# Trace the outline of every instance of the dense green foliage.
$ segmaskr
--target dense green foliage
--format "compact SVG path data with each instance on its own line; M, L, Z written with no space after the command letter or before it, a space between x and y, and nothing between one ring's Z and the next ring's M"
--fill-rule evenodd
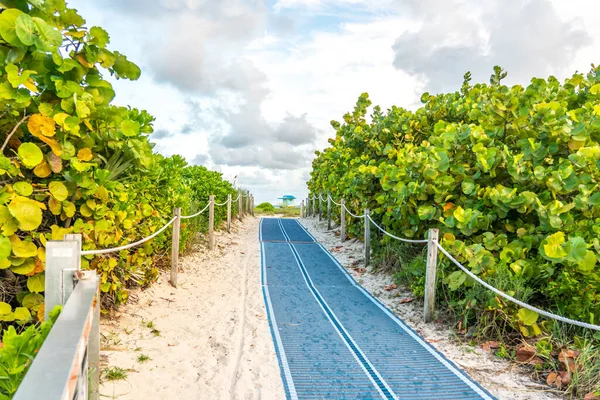
M56 306L49 315L49 320L35 325L31 325L26 329L18 333L14 326L9 326L3 333L1 339L3 345L0 349L0 400L6 400L10 399L17 389L24 377L31 363L32 359L37 353L50 331L60 312L60 306Z
M107 248L129 243L153 233L172 218L174 207L181 207L184 216L207 204L209 194L215 194L218 202L223 202L235 190L220 174L199 166L190 166L179 155L166 158L154 153L148 138L154 118L144 111L110 105L115 93L103 74L111 74L119 79L138 79L140 69L119 52L108 50L109 36L101 27L86 28L84 19L61 0L37 1L0 1L0 146L0 320L5 324L35 322L43 313L45 246L47 240L62 240L64 233L82 233L84 249ZM120 305L127 300L129 287L150 284L157 276L157 260L170 250L170 233L168 229L164 234L138 248L116 254L83 258L83 267L96 269L101 275L104 306ZM182 222L182 247L204 223L205 216ZM215 218L217 225L225 216L225 207L216 208Z
M440 228L442 245L480 277L508 293L542 307L593 324L600 323L600 271L597 260L600 249L600 101L600 68L593 67L589 74L576 74L562 83L553 77L545 80L534 78L528 86L505 86L500 81L507 75L497 66L489 84L471 85L468 73L460 92L435 95L423 94L421 109L411 111L394 106L385 113L378 107L374 107L371 123L364 118L371 103L367 94L361 95L353 112L344 115L344 123L331 122L337 132L329 148L317 153L309 185L312 194L329 193L336 199L344 197L350 209L357 213L366 207L371 208L373 218L389 231L408 238L424 238L429 228ZM467 323L471 315L489 312L506 316L512 326L526 336L539 335L548 321L541 325L537 314L514 306L482 288L442 257L440 288L451 306L462 305ZM349 219L349 232L359 235L361 227Z

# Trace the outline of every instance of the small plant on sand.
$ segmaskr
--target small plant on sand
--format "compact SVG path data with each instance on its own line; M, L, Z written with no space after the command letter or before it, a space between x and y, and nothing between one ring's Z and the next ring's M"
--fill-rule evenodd
M145 354L141 354L137 357L137 361L140 363L143 363L148 361L152 359L147 355Z
M125 380L127 377L127 370L124 369L119 367L112 367L108 368L103 371L103 378L109 381L121 380Z

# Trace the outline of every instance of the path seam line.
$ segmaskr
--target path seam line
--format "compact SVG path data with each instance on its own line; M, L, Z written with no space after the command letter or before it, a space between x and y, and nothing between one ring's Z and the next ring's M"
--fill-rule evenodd
M380 394L385 399L398 399L386 382L343 326L316 288L302 262L302 261L291 242L287 244L290 248L307 286L328 319L344 343L351 352L358 363L364 371ZM284 228L279 220L280 227L285 237L289 240Z

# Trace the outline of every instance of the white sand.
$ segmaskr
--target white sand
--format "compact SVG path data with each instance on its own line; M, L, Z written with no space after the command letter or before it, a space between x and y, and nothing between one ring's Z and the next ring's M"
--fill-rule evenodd
M470 376L501 400L538 400L559 399L563 396L554 394L548 386L537 383L530 378L528 370L519 365L505 361L480 348L467 345L455 339L449 327L439 323L424 324L423 319L423 301L419 299L406 303L401 303L400 300L414 297L410 291L401 288L389 291L384 290L384 286L390 285L394 282L391 274L373 273L369 269L361 274L348 266L359 261L362 268L364 261L362 242L355 239L346 241L342 246L337 228L327 233L327 221L320 222L316 219L308 218L299 220L340 262L354 278L361 285L380 300L397 315L455 364L470 374Z
M200 244L187 255L181 258L181 269L178 276L179 286L176 290L168 284L168 273L162 273L157 284L151 288L137 293L137 304L132 303L122 308L114 320L104 319L101 325L104 367L119 367L129 370L125 381L104 381L100 393L108 398L149 400L158 399L285 399L283 387L263 301L260 280L260 260L258 240L258 218L246 218L243 224L235 226L231 234L216 232L217 251L209 252L204 244ZM140 354L148 355L151 359L143 363L136 361ZM159 333L154 334L147 324L150 320Z

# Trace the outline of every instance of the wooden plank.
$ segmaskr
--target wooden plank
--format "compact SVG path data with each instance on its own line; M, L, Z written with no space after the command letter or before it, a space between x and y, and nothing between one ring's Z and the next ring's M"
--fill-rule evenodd
M341 215L340 220L341 218L340 225L340 233L341 243L345 243L346 233L346 228L345 207L345 200L341 198Z
M438 241L439 231L438 229L430 229L428 237L427 263L426 270L426 280L424 304L424 316L425 322L431 322L434 318L434 314L436 295L437 256L439 251L435 243Z
M370 253L371 251L370 246L370 242L371 238L370 231L369 209L367 207L364 211L364 250L365 268L369 266L370 260Z
M178 207L174 207L174 216L176 218L172 226L172 249L171 266L170 277L171 285L176 288L177 286L178 262L179 249L180 239L180 223L181 209Z
M331 200L330 196L328 194L327 201L327 229L330 230L331 230L331 213L332 209Z
M208 231L209 237L209 250L213 250L214 248L214 195L210 195L209 198L210 203L209 206L209 233Z
M232 195L230 194L228 194L227 205L227 232L230 233L231 231L232 208Z

